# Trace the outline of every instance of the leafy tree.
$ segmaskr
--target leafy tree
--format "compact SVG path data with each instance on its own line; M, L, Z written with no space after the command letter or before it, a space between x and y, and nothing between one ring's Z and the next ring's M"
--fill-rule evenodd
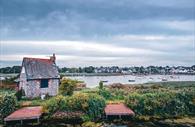
M72 95L74 91L74 90L76 87L76 85L77 81L75 80L67 79L63 79L61 82L59 89L59 93L62 95Z
M92 66L88 66L90 67L85 67L84 70L86 73L94 73L95 71L94 72L94 67Z
M21 66L15 66L11 67L8 67L0 68L0 73L6 73L4 74L15 73L20 73L21 69Z

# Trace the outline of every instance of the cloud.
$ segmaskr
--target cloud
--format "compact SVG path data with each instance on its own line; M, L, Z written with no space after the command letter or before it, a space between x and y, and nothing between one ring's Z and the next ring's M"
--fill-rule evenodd
M97 42L70 41L2 41L1 44L1 61L22 61L22 57L41 57L45 58L49 55L53 53L57 53L57 59L60 66L66 65L67 66L77 66L96 65L94 66L103 65L117 65L122 66L129 65L152 65L156 64L159 65L163 62L167 64L179 64L177 63L193 64L193 49L186 51L191 46L187 43L185 48L183 44L178 44L178 46L173 45L168 43L164 46L160 43L155 46L155 41L150 47L144 46L140 47L139 44L137 47L129 45L129 46L121 46L113 44L104 44ZM170 39L175 38L173 37L169 37ZM167 47L170 47L165 50L163 50ZM140 36L140 38L146 38L141 36ZM178 53L183 53L179 55Z
M68 66L75 65L80 65L84 66L89 64L102 65L130 65L171 64L182 64L187 65L194 64L195 52L194 42L195 24L194 9L195 7L194 0L146 0L135 0L137 1L123 0L120 1L116 0L84 0L76 0L70 1L58 0L52 1L54 0L28 0L24 1L16 0L10 0L8 1L1 1L0 9L1 13L0 19L1 23L0 27L1 41L1 62L5 64L11 63L15 60L21 61L22 57L26 55L34 57L38 56L43 57L54 52L57 54L60 61Z

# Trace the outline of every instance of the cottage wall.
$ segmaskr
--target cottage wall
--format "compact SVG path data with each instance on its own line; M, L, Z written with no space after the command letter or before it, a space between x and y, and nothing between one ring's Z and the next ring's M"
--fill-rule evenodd
M40 81L38 80L29 80L28 82L27 80L26 88L26 92L25 93L26 97L30 97L31 98L40 96Z
M20 74L19 88L20 89L22 89L26 92L24 93L28 92L26 90L27 79L26 81L26 74L25 69L26 68L22 67L22 70Z
M50 79L48 83L48 88L40 88L40 80L29 80L26 85L26 93L25 91L26 96L31 98L41 96L39 95L50 94L48 95L53 96L57 95L59 86L59 80L57 79Z

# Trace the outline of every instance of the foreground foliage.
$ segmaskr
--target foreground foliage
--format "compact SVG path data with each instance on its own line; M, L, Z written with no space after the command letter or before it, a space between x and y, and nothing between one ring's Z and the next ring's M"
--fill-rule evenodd
M74 90L76 87L76 85L77 81L75 80L67 79L63 79L61 82L60 86L59 87L59 93L62 95L72 95L74 91Z
M62 112L69 111L71 112L80 111L85 113L85 116L83 116L84 120L87 119L94 119L99 117L102 115L105 105L105 100L100 96L92 94L91 94L78 93L71 96L64 96L60 95L52 98L47 101L43 104L43 108L44 110L48 115L48 117L52 116L52 114L53 114L60 111Z
M179 92L168 92L148 93L133 93L129 94L125 101L125 102L130 108L134 110L137 115L159 116L162 117L175 117L187 115L195 115L195 91L183 91Z
M17 104L17 100L14 94L2 93L0 93L0 120L2 123L3 119L4 118L8 115L14 111L15 111Z

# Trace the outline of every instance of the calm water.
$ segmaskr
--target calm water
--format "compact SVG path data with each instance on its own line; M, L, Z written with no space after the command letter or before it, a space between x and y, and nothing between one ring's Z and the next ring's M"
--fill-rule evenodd
M74 79L81 80L79 81L84 81L87 85L87 87L94 87L98 86L99 82L102 81L108 81L104 83L104 84L108 85L114 83L132 84L140 84L152 82L172 81L195 81L195 75L154 75L142 76L126 75L123 75L119 76L69 76L69 78ZM134 80L130 82L129 81L129 80Z

